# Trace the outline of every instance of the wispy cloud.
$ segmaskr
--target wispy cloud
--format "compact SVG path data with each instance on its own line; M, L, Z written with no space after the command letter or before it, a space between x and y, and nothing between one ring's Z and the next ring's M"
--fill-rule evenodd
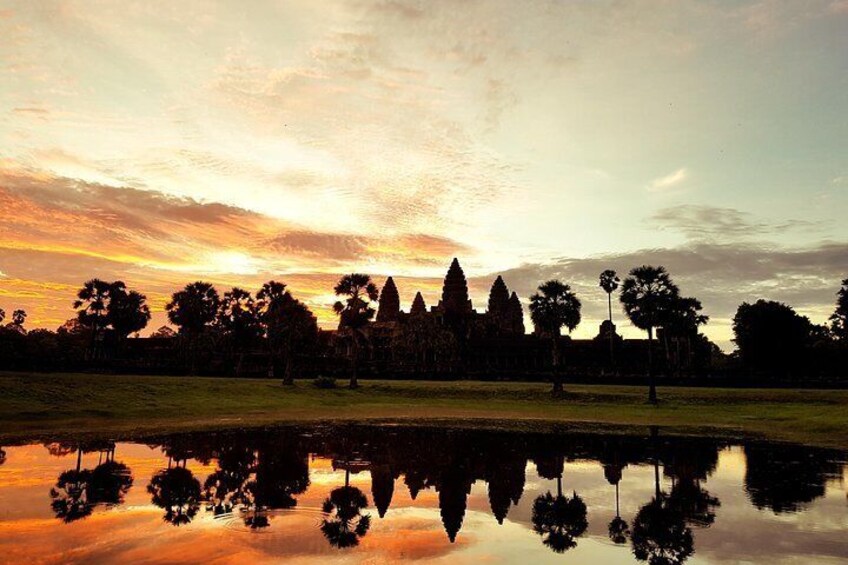
M648 190L655 192L665 191L680 186L689 176L689 171L685 168L681 168L664 176L655 179L649 183Z

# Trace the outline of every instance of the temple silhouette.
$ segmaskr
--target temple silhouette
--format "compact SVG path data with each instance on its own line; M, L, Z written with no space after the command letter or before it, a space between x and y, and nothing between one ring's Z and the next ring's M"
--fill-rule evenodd
M416 291L409 312L400 309L400 290L391 275L386 279L380 292L375 320L361 329L366 346L358 351L363 372L370 376L420 378L470 376L481 378L539 376L550 370L551 358L550 339L535 330L526 334L523 306L516 292L511 292L500 274L492 283L485 312L476 311L469 295L467 279L458 259L454 257L446 273L438 303L428 308L421 293ZM646 339L623 339L616 331L616 326L605 319L594 339L575 339L565 335L559 337L559 344L567 370L588 374L610 372L610 331L613 339L618 369L633 373L643 371L648 344ZM334 365L344 367L344 359L352 356L350 331L341 324L337 330L326 332L329 357L341 361ZM710 352L699 352L700 356L688 356L693 364L708 362ZM325 371L332 374L334 366L325 364Z

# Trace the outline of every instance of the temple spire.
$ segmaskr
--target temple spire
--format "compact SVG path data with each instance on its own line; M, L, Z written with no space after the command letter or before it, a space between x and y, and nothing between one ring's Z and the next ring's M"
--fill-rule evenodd
M386 322L395 321L399 318L400 308L399 294L392 277L388 277L381 291L379 299L379 307L376 319L379 322Z
M517 293L513 292L509 300L507 312L507 317L512 333L522 335L526 332L525 331L523 312L522 306Z
M411 307L410 314L414 315L426 313L426 305L423 297L420 292L417 292Z
M471 311L471 304L469 299L467 282L463 271L457 258L454 258L445 277L442 294L441 306L446 313L452 313L461 314Z
M488 311L490 315L497 317L501 317L505 315L509 306L510 295L507 287L502 277L498 276L492 285L489 296L488 305Z

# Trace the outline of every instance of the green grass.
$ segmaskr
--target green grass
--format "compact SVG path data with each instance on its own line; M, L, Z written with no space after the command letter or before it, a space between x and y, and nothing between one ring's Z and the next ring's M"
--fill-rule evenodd
M550 385L539 383L364 381L359 389L319 390L304 380L289 388L272 380L101 375L0 373L0 439L77 434L100 434L127 435L225 427L255 426L297 421L398 421L413 424L435 421L460 426L483 426L536 430L563 426L580 427L604 425L624 426L643 431L645 426L657 425L672 433L711 433L731 437L751 436L848 449L848 391L818 390L659 388L660 405L646 404L646 387L587 385L568 385L565 397L556 401L549 396Z

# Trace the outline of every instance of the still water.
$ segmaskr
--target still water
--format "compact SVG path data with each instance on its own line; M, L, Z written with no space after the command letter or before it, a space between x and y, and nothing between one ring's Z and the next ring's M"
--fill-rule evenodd
M848 504L844 482L846 453L803 447L676 437L654 430L638 435L566 433L552 435L391 427L325 427L176 435L147 439L143 442L63 441L4 446L0 455L0 562L21 563L321 562L378 563L406 561L457 563L711 563L764 562L823 563L848 561Z

